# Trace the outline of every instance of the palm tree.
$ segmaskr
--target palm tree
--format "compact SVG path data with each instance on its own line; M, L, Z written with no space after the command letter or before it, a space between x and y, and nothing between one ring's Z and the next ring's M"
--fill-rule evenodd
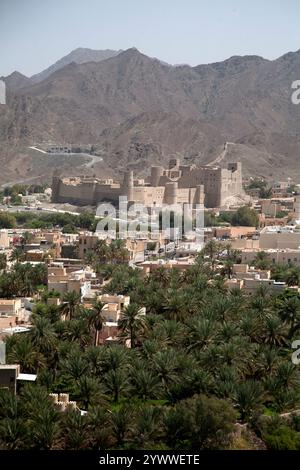
M111 370L117 370L126 366L128 359L127 352L123 346L119 345L111 345L102 349L104 355L101 357L101 361L100 369L101 367L101 372L105 374L107 372Z
M72 292L67 292L63 297L63 302L61 310L62 314L66 317L66 319L72 320L73 317L74 319L75 314L77 311L81 301L81 294L75 291L70 291Z
M294 388L299 390L300 381L297 373L297 369L295 365L290 362L282 362L278 367L276 373L276 379L279 386L285 389L290 388Z
M288 270L287 274L285 276L285 281L288 286L299 286L300 282L300 271L299 267L292 267L292 268Z
M258 351L258 364L259 368L261 371L261 375L270 374L275 370L278 364L279 360L279 355L278 350L273 347L270 345L261 345Z
M177 320L182 320L186 317L187 309L187 300L182 292L175 289L168 289L167 293L166 298L163 304L164 310L168 319L174 320L179 321Z
M170 270L169 270L162 266L159 267L159 268L152 272L149 278L149 281L147 282L151 283L153 281L157 283L161 286L164 287L165 287L169 284L170 278Z
M104 408L100 406L94 406L89 408L89 411L87 415L87 421L89 440L91 447L96 450L104 449L109 447L111 442L111 430L109 427L109 416L108 411Z
M285 330L279 318L275 317L267 317L264 322L264 330L263 339L264 343L274 346L278 347L283 346L287 344L287 339Z
M258 252L254 260L254 266L258 269L265 270L270 268L270 260L268 255L265 251L262 251Z
M136 409L135 430L134 428L135 439L139 446L140 447L144 448L144 446L149 445L154 439L158 437L159 433L159 421L161 413L159 408L151 406L142 407Z
M47 318L38 315L34 315L32 319L33 326L32 327L29 334L33 344L41 353L48 354L53 353L56 345L56 336L55 331L53 326Z
M116 439L118 447L122 445L125 439L127 434L131 430L132 411L127 406L123 405L123 406L116 410L111 413L110 418L111 423L112 427L112 431Z
M133 388L135 395L145 401L150 398L157 398L160 390L158 377L146 368L137 368L133 367L131 371L131 380Z
M23 418L20 412L20 408L16 397L11 394L7 389L0 389L0 441L5 442L5 449L10 450L20 449L24 446L26 439L26 433L27 429Z
M0 426L0 441L5 442L5 449L9 450L13 450L20 449L24 448L26 440L26 433L27 429L23 417L16 417L12 418L10 417L6 417L1 419Z
M246 311L246 315L242 317L239 322L240 329L242 334L250 339L251 342L260 342L261 339L263 335L263 327L262 322L255 314Z
M125 394L128 390L129 386L128 373L124 370L120 368L116 370L111 370L106 373L104 377L104 382L107 392L112 396L112 400L114 403L118 403L120 395Z
M171 349L166 350L157 352L152 358L152 362L153 368L157 376L165 390L167 392L169 391L169 387L172 383L176 383L179 379L178 372L178 368L177 355L175 351Z
M133 348L136 346L137 339L145 327L145 317L142 313L142 311L138 304L132 303L125 307L122 314L121 318L118 323L118 329L121 330L122 336L130 341L130 347Z
M263 391L262 387L260 383L252 380L248 380L248 381L238 384L236 388L235 400L239 411L241 416L242 422L250 418L255 410L259 408L263 400Z
M298 296L293 296L285 298L279 302L278 310L278 314L281 319L285 324L289 324L290 326L289 335L288 335L290 339L294 334L300 327L300 301Z
M40 450L51 450L59 434L59 427L57 417L58 417L57 412L50 404L42 409L40 409L36 412L32 416L30 424L30 432L31 438L33 442L34 447Z
M105 240L98 240L96 245L95 248L95 252L101 264L106 263L111 260L110 259L111 253L110 249Z
M100 331L102 330L103 324L105 320L102 314L105 304L100 301L96 300L94 300L93 305L91 310L90 308L88 319L89 327L94 329L94 345L96 346L98 343L98 336Z
M178 407L167 408L167 409L163 415L163 423L164 431L168 445L172 448L176 448L178 442L184 442L187 436L188 431L189 427L188 418L187 414L182 411L183 410Z
M191 349L199 348L201 349L206 347L212 340L215 334L216 330L216 326L214 322L210 320L201 318L203 317L198 316L191 319L187 326L188 330L187 340L189 344L188 347L189 351Z
M26 373L34 373L45 365L45 360L43 355L35 350L34 346L29 336L23 334L18 338L16 342L13 346L8 348L8 353L7 358L9 363L16 364L20 364L21 370Z
M18 263L19 263L24 260L24 254L21 248L17 247L12 251L10 258L10 262L11 261Z
M75 450L86 449L88 441L87 419L86 416L82 416L78 410L73 410L65 413L62 427L65 438L65 449Z
M120 239L117 239L112 241L109 247L110 249L110 257L111 261L117 264L119 263L123 263L127 260L129 259L129 253L125 245L125 241Z
M104 397L104 389L96 378L87 376L88 375L82 375L78 380L75 393L79 400L83 405L84 409L87 410L89 406L99 404L105 402Z
M61 361L61 367L62 373L66 375L76 381L78 381L83 376L87 374L89 366L85 358L79 350L70 354L65 360Z
M221 252L223 248L223 244L214 240L211 240L207 242L200 255L203 257L204 255L208 256L210 261L211 267L214 272L215 268L215 267Z
M66 329L64 335L65 338L71 341L76 341L80 344L81 348L83 348L91 343L91 337L87 321L83 318L79 318L66 322Z

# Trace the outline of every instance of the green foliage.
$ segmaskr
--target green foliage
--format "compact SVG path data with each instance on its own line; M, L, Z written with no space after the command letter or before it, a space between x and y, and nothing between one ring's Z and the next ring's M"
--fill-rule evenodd
M70 229L71 227L75 229L78 228L90 230L93 230L95 226L95 214L88 212L84 212L78 215L67 213L62 213L58 212L52 213L46 213L37 214L29 211L27 212L18 212L13 214L13 218L14 217L18 226L24 226L27 228L50 228L59 227L65 229L66 234L66 228ZM1 225L1 218L0 220L0 227ZM67 232L70 233L75 233L73 232Z
M103 303L96 301L87 307L82 305L80 293L69 292L62 296L60 306L48 305L49 299L60 294L46 291L46 267L17 264L0 277L0 296L9 298L38 291L40 284L44 285L43 293L33 309L32 326L29 332L10 336L6 340L8 362L20 364L22 372L37 373L37 384L22 391L16 398L0 394L0 447L11 449L125 449L132 448L159 449L221 449L230 447L236 422L245 423L271 448L298 448L299 421L291 418L274 425L273 418L264 415L267 408L274 415L300 409L300 368L292 364L290 344L300 336L300 295L295 289L287 290L275 296L260 288L254 297L239 291L229 291L223 281L230 276L230 263L239 258L228 244L214 241L206 245L193 267L184 272L174 270L158 269L146 277L138 270L117 262L124 246L114 243L108 252L102 243L97 248L97 256L103 259L113 252L114 261L107 260L100 268L107 279L105 292L130 296L131 304L124 308L118 327L118 344L98 344L104 324ZM58 413L48 398L48 393L70 393L70 399L77 402L77 411ZM257 416L273 423L269 425L257 423ZM146 315L141 314L141 307L146 307ZM278 268L278 276L287 274ZM82 417L79 409L87 411Z
M13 215L6 212L1 212L0 215L0 229L8 229L15 228L16 226L16 219Z
M259 222L259 218L257 212L249 207L248 206L244 206L239 208L232 218L232 225L237 226L247 226L258 227Z

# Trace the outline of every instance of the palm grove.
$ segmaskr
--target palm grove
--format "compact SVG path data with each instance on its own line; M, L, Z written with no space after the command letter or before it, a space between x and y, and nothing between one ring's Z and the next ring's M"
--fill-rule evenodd
M289 411L300 409L300 369L291 362L292 342L300 336L300 299L297 290L289 289L275 297L261 287L254 296L247 296L240 291L226 289L225 281L230 275L232 263L237 261L239 253L215 242L210 242L198 257L195 265L184 272L160 268L145 278L140 271L127 266L122 246L115 248L114 262L102 246L90 260L108 280L104 292L130 295L131 303L124 311L119 326L119 344L97 346L98 335L103 326L103 304L96 300L89 310L81 304L79 295L73 292L66 294L60 307L47 304L48 296L55 295L40 286L45 282L42 270L28 270L25 283L21 265L16 264L12 272L1 275L0 290L8 289L7 295L14 295L12 283L7 284L4 279L8 276L14 279L17 296L24 291L39 292L39 300L35 305L30 332L7 338L7 361L21 365L22 372L38 374L37 384L22 387L16 398L4 390L0 390L0 448L8 449L190 449L257 448L300 449L300 418ZM68 392L86 414L75 411L59 413L49 399L51 392ZM237 436L237 422L243 429L243 435ZM146 316L140 316L140 307L146 307ZM285 273L276 267L278 277ZM265 261L261 256L257 264ZM223 249L223 257L220 262L220 253Z

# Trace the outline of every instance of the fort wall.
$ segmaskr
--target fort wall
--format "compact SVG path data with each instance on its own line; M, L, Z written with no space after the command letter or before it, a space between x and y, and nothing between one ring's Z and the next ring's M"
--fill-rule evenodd
M236 196L244 195L242 184L242 169L240 163L230 163L227 168L203 166L198 168L193 165L180 165L179 159L172 159L167 170L160 166L152 166L151 174L146 183L142 180L134 180L132 171L126 172L122 184L111 180L102 180L86 177L65 178L53 177L53 202L68 202L81 205L94 205L104 200L118 201L119 196L127 196L128 201L140 203L146 206L168 204L181 204L186 203L195 204L204 203L207 208L221 207L225 204L227 199Z

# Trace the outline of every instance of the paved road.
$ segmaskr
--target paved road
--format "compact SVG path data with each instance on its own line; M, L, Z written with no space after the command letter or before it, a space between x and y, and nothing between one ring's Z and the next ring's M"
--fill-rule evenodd
M44 212L48 212L52 213L56 212L61 213L67 213L75 215L79 215L79 213L77 212L73 212L66 210L59 209L46 207L39 206L39 207L40 208L21 205L22 206L14 206L0 205L0 211L13 212L13 213L18 212L28 212L40 214Z
M35 150L38 152L48 155L49 157L53 156L68 157L75 158L80 157L89 158L90 161L83 163L81 166L88 168L91 168L95 163L104 161L103 160L103 158L99 156L93 155L91 155L87 153L49 153L34 146L31 146L30 149Z

